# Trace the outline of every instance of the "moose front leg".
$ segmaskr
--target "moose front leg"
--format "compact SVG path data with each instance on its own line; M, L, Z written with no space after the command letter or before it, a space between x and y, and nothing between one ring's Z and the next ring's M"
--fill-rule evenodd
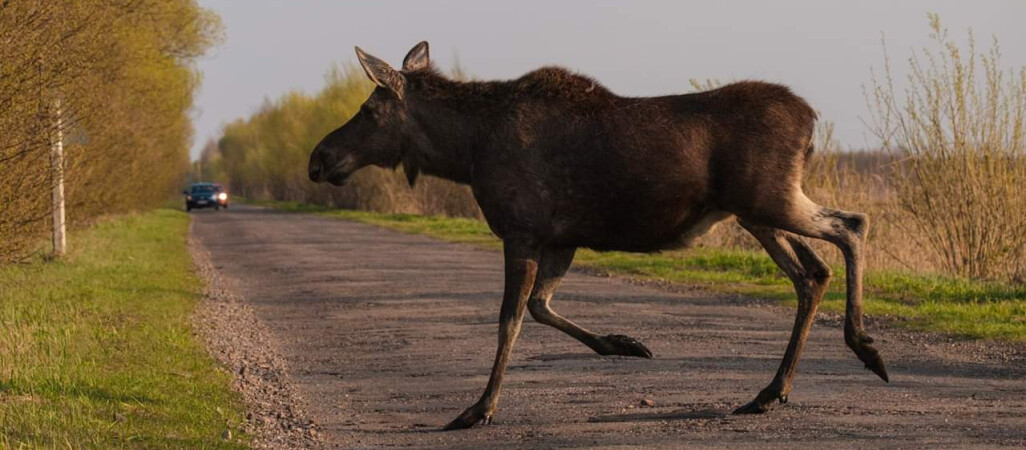
M535 245L508 239L504 242L505 283L499 321L499 341L495 359L488 384L480 400L443 428L447 430L468 428L479 422L490 423L496 411L503 377L511 355L514 343L520 331L527 301L531 292L538 269L539 249Z
M583 328L552 310L550 304L552 296L572 262L576 248L568 247L566 248L547 248L542 250L535 285L528 304L528 310L537 322L553 327L580 341L600 355L618 355L651 358L653 353L641 342L628 336L614 334L602 336Z

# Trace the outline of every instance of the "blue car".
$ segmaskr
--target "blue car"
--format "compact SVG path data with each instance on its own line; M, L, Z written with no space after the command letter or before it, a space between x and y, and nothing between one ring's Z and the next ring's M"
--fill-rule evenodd
M186 210L189 211L196 208L201 208L212 207L216 210L223 208L228 209L228 196L223 187L216 183L193 183L188 190L183 191L186 202Z

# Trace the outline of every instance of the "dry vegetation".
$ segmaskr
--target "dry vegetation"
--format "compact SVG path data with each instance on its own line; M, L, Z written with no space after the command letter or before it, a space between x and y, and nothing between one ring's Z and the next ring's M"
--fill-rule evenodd
M1026 131L1026 71L1001 71L996 41L989 53L978 54L972 39L964 53L931 15L932 36L940 50L925 49L912 58L907 98L895 94L888 63L884 81L874 77L867 95L872 112L871 128L886 144L878 151L843 152L833 137L832 123L821 119L816 132L816 149L807 167L805 190L820 204L867 213L872 218L868 262L874 269L900 272L945 274L959 277L1021 282L1026 274L1026 191L1021 183L1026 176L1023 142ZM330 71L326 89L312 97L292 93L266 106L251 117L228 125L220 142L204 153L204 178L225 178L237 194L256 199L281 200L379 212L481 217L468 189L440 179L423 180L411 191L402 174L374 168L360 171L344 189L308 183L306 173L307 157L320 138L352 116L369 93L370 86L361 73L351 70ZM759 250L758 244L734 222L722 225L696 243L705 247ZM842 261L833 246L822 244L817 246L835 265ZM696 90L711 89L721 84L715 80L691 81Z
M65 176L68 221L74 226L101 214L155 206L175 192L188 169L188 147L192 132L188 113L198 78L191 63L221 36L219 19L190 0L121 0L41 1L17 0L0 2L0 202L0 262L18 260L40 249L50 222L50 146L57 133L56 103L60 101L65 150Z

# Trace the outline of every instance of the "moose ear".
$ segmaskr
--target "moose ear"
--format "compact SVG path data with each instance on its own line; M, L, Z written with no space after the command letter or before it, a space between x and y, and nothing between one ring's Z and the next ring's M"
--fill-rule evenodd
M427 41L421 41L410 50L404 59L403 66L403 71L415 71L424 69L430 66L429 51L429 46Z
M368 77L378 86L389 89L402 99L405 88L405 79L402 74L397 71L385 62L375 57L364 52L357 46L355 50L361 65Z

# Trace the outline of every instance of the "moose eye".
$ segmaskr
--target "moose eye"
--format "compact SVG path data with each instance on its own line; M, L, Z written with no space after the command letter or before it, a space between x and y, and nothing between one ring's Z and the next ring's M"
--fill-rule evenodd
M368 115L377 122L380 122L380 118L381 119L379 110L377 108L373 108L365 104L365 105L361 106L361 113Z

